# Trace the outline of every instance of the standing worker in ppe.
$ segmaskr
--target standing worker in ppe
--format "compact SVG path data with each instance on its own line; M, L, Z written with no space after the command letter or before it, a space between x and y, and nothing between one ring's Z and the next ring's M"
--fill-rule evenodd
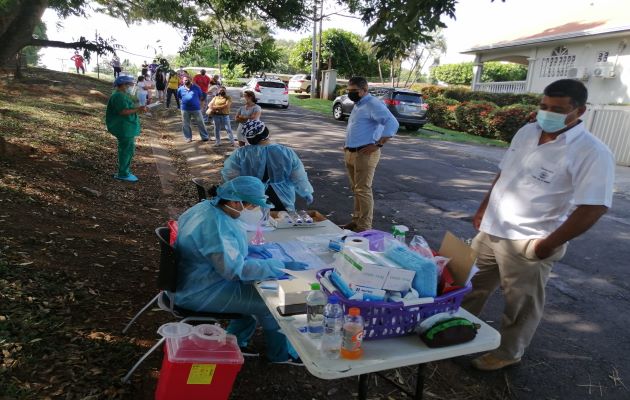
M139 113L148 111L145 106L136 107L135 101L130 94L134 85L134 79L129 76L119 76L114 83L116 89L108 101L106 112L106 122L107 130L118 139L118 173L114 175L115 179L123 181L132 182L138 181L137 177L131 173L130 169L131 161L135 152L135 138L140 135L141 126L138 114Z
M255 176L269 185L266 193L277 211L295 211L296 193L305 199L308 205L313 202L313 190L303 165L295 151L288 147L280 144L271 143L269 137L269 131L263 122L256 120L251 120L242 124L242 132L250 146L241 147L234 151L225 162L221 173L224 182L239 176Z
M264 184L255 177L243 176L227 182L218 187L216 197L209 201L200 202L182 214L178 221L178 235L174 246L178 259L178 287L175 296L175 305L196 311L250 314L247 318L232 321L228 327L228 332L237 335L239 346L245 347L255 331L257 321L261 324L264 332L268 357L272 362L285 363L296 363L289 355L288 341L253 285L254 281L277 278L283 275L281 268L303 269L308 265L297 262L284 262L279 260L251 258L247 254L258 255L267 251L253 246L248 247L246 233L239 218L258 207L268 207Z

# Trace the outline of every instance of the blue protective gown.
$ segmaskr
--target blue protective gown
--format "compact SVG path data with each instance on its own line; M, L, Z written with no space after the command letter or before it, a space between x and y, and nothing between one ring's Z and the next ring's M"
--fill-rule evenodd
M266 167L268 171L269 183L287 210L295 210L295 193L302 197L313 194L313 190L303 165L296 153L291 148L278 144L270 144L268 145L252 145L239 148L226 160L221 173L224 181L228 181L238 176L253 176L262 180Z
M253 315L244 319L231 321L228 332L236 335L240 346L245 346L255 330L257 320L261 324L266 338L268 358L272 361L285 361L288 357L287 341L265 304L252 285L253 281L278 277L284 274L278 269L284 267L283 261L271 259L251 259L247 257L248 248L245 231L240 222L234 219L224 212L210 201L203 201L183 213L178 220L178 234L174 249L178 257L178 281L175 302L177 306L197 311L239 313Z

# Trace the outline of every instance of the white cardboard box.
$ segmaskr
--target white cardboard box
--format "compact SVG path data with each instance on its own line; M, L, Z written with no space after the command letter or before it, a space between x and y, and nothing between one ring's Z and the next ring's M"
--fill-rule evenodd
M347 283L371 288L398 291L404 291L410 288L415 272L403 269L390 262L377 254L360 249L351 247L346 247L340 255L335 263L335 269Z
M306 297L311 290L310 285L307 281L300 279L293 279L289 280L278 280L278 289L279 305L301 304L306 302Z

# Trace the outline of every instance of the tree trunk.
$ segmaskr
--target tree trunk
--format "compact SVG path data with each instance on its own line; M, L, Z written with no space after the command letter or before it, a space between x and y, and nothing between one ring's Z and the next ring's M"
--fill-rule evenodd
M15 60L16 54L25 46L30 44L34 30L41 18L48 5L48 0L15 0L15 6L5 12L0 18L0 43L3 43L0 47L0 65L10 65L12 60Z

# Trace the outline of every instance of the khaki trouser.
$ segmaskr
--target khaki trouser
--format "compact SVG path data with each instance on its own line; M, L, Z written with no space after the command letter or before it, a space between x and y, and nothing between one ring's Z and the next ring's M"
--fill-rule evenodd
M534 243L536 239L514 240L504 239L481 232L473 240L472 246L478 254L477 265L480 270L472 279L473 291L464 298L462 306L477 316L486 304L488 298L500 285L503 289L505 304L501 325L501 345L492 353L499 359L512 360L521 358L530 342L542 317L545 300L545 287L554 262L560 260L565 254L567 245L560 246L550 257L543 260L538 259L534 252Z
M352 152L345 150L344 160L347 169L351 187L354 195L354 207L353 211L352 222L356 224L358 232L371 229L373 216L373 202L372 183L376 167L380 158L380 150L367 154L362 154L359 152Z

